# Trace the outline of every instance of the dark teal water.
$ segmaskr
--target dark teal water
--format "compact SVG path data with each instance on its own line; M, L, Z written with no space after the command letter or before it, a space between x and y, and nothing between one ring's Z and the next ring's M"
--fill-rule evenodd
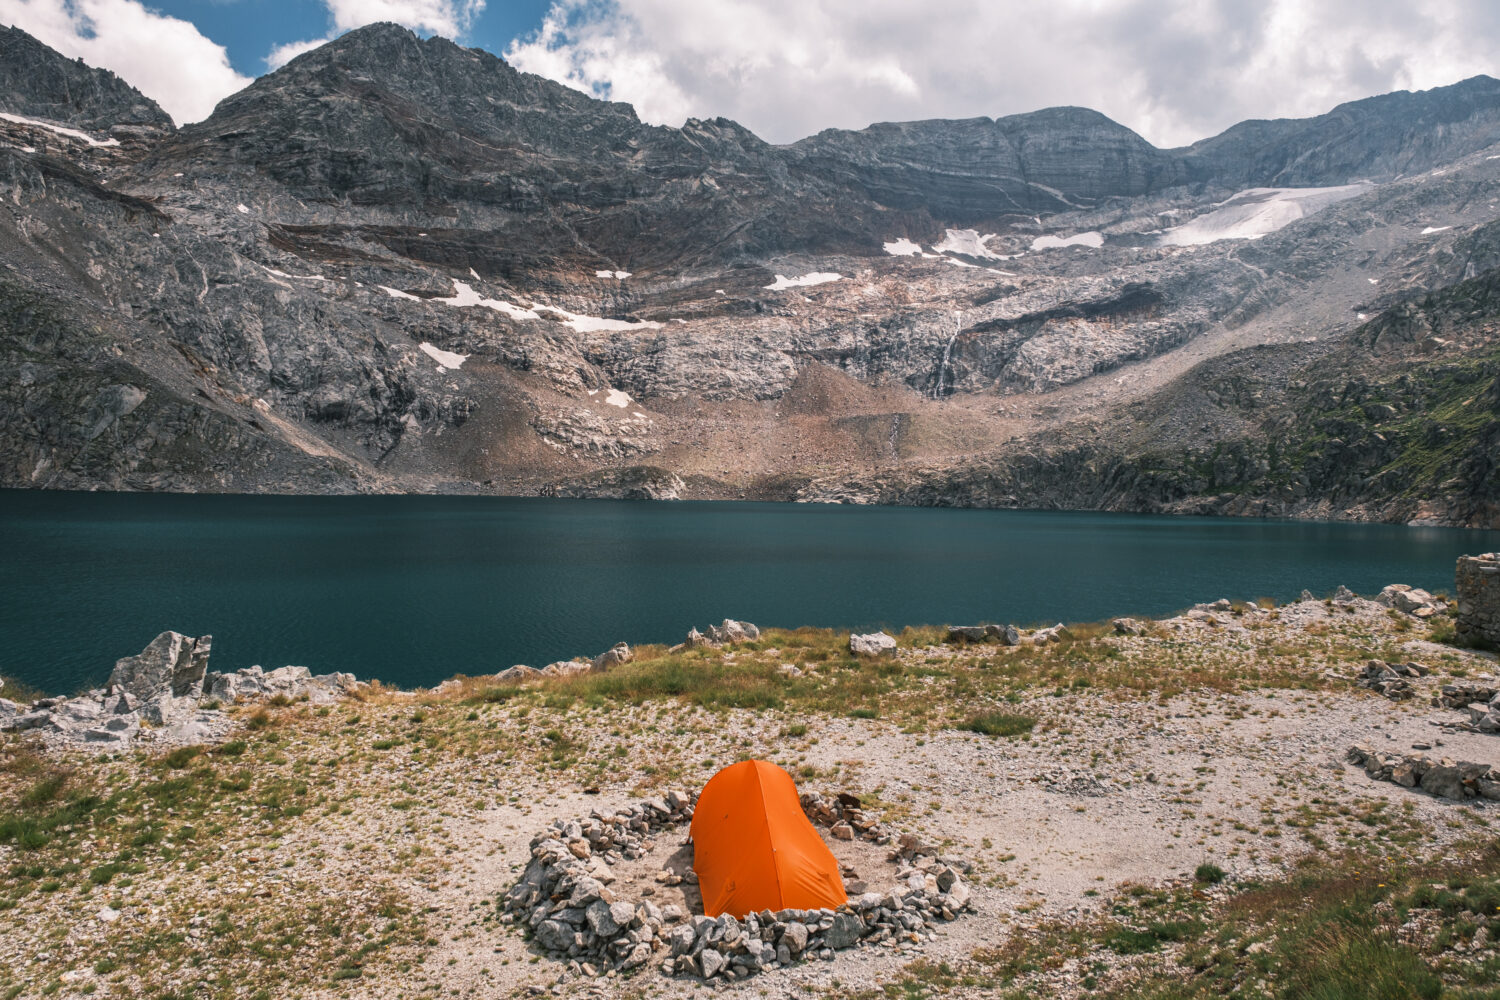
M1369 593L1392 581L1450 590L1457 555L1500 548L1500 533L1367 525L1063 513L729 503L663 503L445 497L245 497L0 491L0 672L64 694L106 677L115 659L138 651L161 629L214 636L213 667L305 665L317 672L342 670L407 686L599 652L616 642L678 642L688 629L732 616L765 625L873 627L912 624L1093 620L1120 614L1165 614L1216 597L1292 599L1305 587L1322 594L1341 584Z

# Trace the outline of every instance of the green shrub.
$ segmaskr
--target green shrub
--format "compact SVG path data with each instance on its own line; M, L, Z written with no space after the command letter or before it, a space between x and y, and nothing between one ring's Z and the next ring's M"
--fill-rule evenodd
M1202 863L1195 869L1194 877L1199 883L1215 884L1223 881L1226 875L1223 869L1213 863Z
M1038 720L1030 716L994 711L974 715L960 727L965 730L993 737L1013 737L1030 733Z
M205 748L200 745L191 745L174 749L164 757L164 762L167 767L176 770L184 769L192 760L205 752Z

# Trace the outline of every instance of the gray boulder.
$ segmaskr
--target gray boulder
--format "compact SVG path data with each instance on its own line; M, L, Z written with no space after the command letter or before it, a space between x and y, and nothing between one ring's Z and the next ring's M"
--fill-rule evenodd
M538 945L546 951L557 952L565 952L573 945L575 932L569 924L557 920L549 919L544 921L536 928L535 939Z
M855 655L888 658L895 658L898 644L894 638L883 632L877 632L868 634L851 634L849 649Z
M807 926L800 921L793 921L787 924L786 930L783 935L781 941L793 955L800 954L807 946L809 935Z
M728 965L728 961L721 952L713 948L705 947L699 956L698 960L700 964L703 978L708 980L719 973Z
M192 638L173 631L160 633L140 654L118 660L107 684L111 692L128 694L139 700L141 716L157 725L165 724L177 716L195 710L202 691L211 645L211 636Z
M832 926L828 928L824 935L824 942L827 947L838 950L850 947L862 937L865 929L864 921L856 914L844 910L835 914Z
M1420 778L1419 788L1437 797L1455 800L1465 799L1465 789L1462 770L1458 767L1445 764L1439 764L1428 769Z
M709 626L707 636L714 643L730 643L757 640L760 635L760 630L754 624L725 618L719 626Z
M631 662L633 655L632 650L626 642L620 642L611 648L592 660L590 668L593 672L603 672L613 667Z

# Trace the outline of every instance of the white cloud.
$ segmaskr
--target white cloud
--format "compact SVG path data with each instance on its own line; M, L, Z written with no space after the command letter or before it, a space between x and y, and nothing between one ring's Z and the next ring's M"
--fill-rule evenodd
M328 11L330 32L322 38L286 43L275 47L265 58L268 69L276 70L294 58L323 44L349 30L377 22L393 22L417 31L440 35L449 38L459 38L466 34L473 21L485 8L487 0L321 0Z
M1246 118L1319 115L1340 102L1397 89L1421 89L1496 70L1500 39L1500 14L1466 0L1107 0L1053 0L1047 6L1010 0L948 0L930 5L901 0L555 0L539 32L514 42L504 55L515 65L606 98L631 102L646 121L676 125L689 116L734 118L772 141L790 141L824 128L933 117L999 116L1067 103L1095 108L1164 146L1190 143Z
M152 11L136 0L0 0L0 21L22 29L63 54L112 71L159 104L179 124L206 119L218 101L251 82L232 69L225 49L201 34L192 23Z

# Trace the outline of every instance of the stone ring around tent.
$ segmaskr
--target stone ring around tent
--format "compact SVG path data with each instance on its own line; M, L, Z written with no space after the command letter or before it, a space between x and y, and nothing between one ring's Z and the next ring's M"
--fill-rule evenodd
M529 867L502 898L503 920L518 927L538 953L568 964L562 979L632 972L654 961L663 975L704 979L739 979L812 960L832 961L841 949L881 945L905 952L932 940L937 925L973 909L970 889L960 873L970 869L965 861L938 857L936 849L867 815L854 795L826 796L813 790L798 796L789 774L763 762L746 762L725 769L726 781L711 780L702 795L679 791L571 820L555 820L531 842ZM678 881L697 881L701 893L744 912L740 917L726 908L716 916L648 898L624 899L613 889L615 865L647 857L657 836L691 823L696 834L693 866ZM770 899L752 899L740 890L773 880L784 904L791 898L781 873L790 873L791 892L844 893L836 862L829 866L818 825L838 840L856 840L887 847L896 876L894 887L833 904L772 908ZM750 845L749 858L722 858L711 843ZM750 832L714 830L738 818L752 825ZM791 822L788 789L807 827Z

